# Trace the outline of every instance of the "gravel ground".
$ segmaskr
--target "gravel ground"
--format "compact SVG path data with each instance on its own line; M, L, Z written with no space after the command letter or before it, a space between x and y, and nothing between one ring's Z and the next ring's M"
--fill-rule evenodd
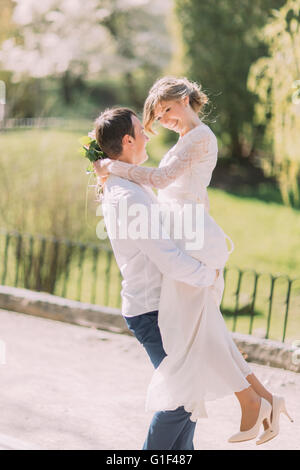
M132 337L6 311L0 309L0 340L5 346L5 355L0 356L0 375L1 379L0 400L0 449L47 449L51 450L76 449L90 450L94 449L123 450L141 449L152 415L144 410L146 391L152 372L152 365L141 345ZM234 444L227 443L228 437L239 430L240 408L234 395L207 404L209 418L198 420L194 441L195 449L204 450L238 449L257 450L300 450L300 374L252 363L253 371L272 393L285 396L288 410L295 422L291 424L285 415L281 415L281 432L274 440L256 447L255 440Z

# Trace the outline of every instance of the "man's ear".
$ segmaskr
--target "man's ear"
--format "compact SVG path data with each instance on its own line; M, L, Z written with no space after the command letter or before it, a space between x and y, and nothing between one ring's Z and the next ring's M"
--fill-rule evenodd
M124 135L122 139L122 143L123 145L131 143L132 139L132 138L129 134L125 134L127 135Z

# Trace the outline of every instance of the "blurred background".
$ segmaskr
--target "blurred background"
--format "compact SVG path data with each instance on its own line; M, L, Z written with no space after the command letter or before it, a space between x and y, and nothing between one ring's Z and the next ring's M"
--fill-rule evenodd
M108 106L119 105L132 107L141 115L144 101L153 82L164 75L185 76L200 83L210 99L205 120L218 137L219 158L209 190L211 214L236 243L226 274L226 287L223 302L223 312L232 329L282 340L300 339L300 281L294 280L300 276L300 196L300 0L163 0L32 0L0 0L0 283L41 290L76 299L120 307L120 278L108 241L102 242L96 237L97 215L92 176L86 174L88 162L78 154L79 138L93 128L93 120ZM159 128L159 133L148 144L149 159L145 165L157 166L163 155L176 140L176 135Z

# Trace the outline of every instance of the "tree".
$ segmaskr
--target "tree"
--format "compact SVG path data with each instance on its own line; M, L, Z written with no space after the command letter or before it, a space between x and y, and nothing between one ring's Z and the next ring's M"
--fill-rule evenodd
M200 82L209 93L217 110L216 132L221 137L223 146L227 146L227 154L239 160L244 156L252 155L257 135L257 129L253 129L253 120L255 97L247 88L247 80L249 69L252 63L267 52L266 46L256 34L265 24L271 8L279 8L285 0L211 0L204 2L197 0L175 0L176 12L180 20L183 40L185 45L188 71L191 78Z
M300 206L298 179L300 174L300 30L300 0L289 0L279 11L274 11L269 22L262 31L262 36L269 48L269 57L263 57L251 66L248 83L249 89L258 95L259 101L256 106L256 119L258 124L266 125L265 143L273 152L273 158L263 160L264 168L267 174L277 178L283 199L286 204Z
M168 63L171 57L171 45L168 30L166 26L166 18L171 10L172 2L169 0L162 2L159 0L141 0L137 1L111 0L106 0L105 5L110 14L106 16L103 23L110 33L116 45L118 65L123 71L125 85L129 93L130 102L136 107L141 107L145 98L145 89L149 88L157 77ZM142 83L142 90L139 90L138 83Z
M13 76L11 71L7 70L4 63L0 71L0 80L2 84L2 89L5 95L10 97L9 102L6 102L1 111L2 117L7 114L13 109L15 117L19 117L18 106L19 105L24 107L24 101L26 101L25 92L29 87L34 87L35 85L32 80L30 81L23 81L21 86L17 87L15 83L12 82ZM18 28L13 19L13 14L15 6L15 2L12 0L1 0L0 32L0 48L2 43L8 39L13 39L18 45L21 40ZM35 106L35 100L31 97L30 102L28 98L27 101L28 109L33 110Z
M16 4L13 17L15 23L19 25L22 41L18 44L14 38L10 38L3 42L0 59L6 70L12 70L17 81L26 74L32 77L43 77L52 76L61 78L65 101L69 103L72 99L72 89L75 81L102 76L111 76L122 75L131 81L134 73L144 70L156 72L169 60L170 52L167 39L167 30L164 23L166 10L170 4L169 0L164 3L164 7L158 8L159 0L85 0L84 4L79 0L44 0L40 2L33 0L15 0Z

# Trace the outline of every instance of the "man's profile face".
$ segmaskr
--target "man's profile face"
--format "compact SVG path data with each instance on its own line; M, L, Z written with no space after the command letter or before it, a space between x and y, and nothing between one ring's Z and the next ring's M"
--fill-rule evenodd
M141 123L139 119L135 116L133 114L132 118L132 122L134 126L134 131L135 135L132 156L132 163L135 164L140 164L144 162L148 159L148 156L146 152L146 145L149 139L147 135L145 133L144 128Z

